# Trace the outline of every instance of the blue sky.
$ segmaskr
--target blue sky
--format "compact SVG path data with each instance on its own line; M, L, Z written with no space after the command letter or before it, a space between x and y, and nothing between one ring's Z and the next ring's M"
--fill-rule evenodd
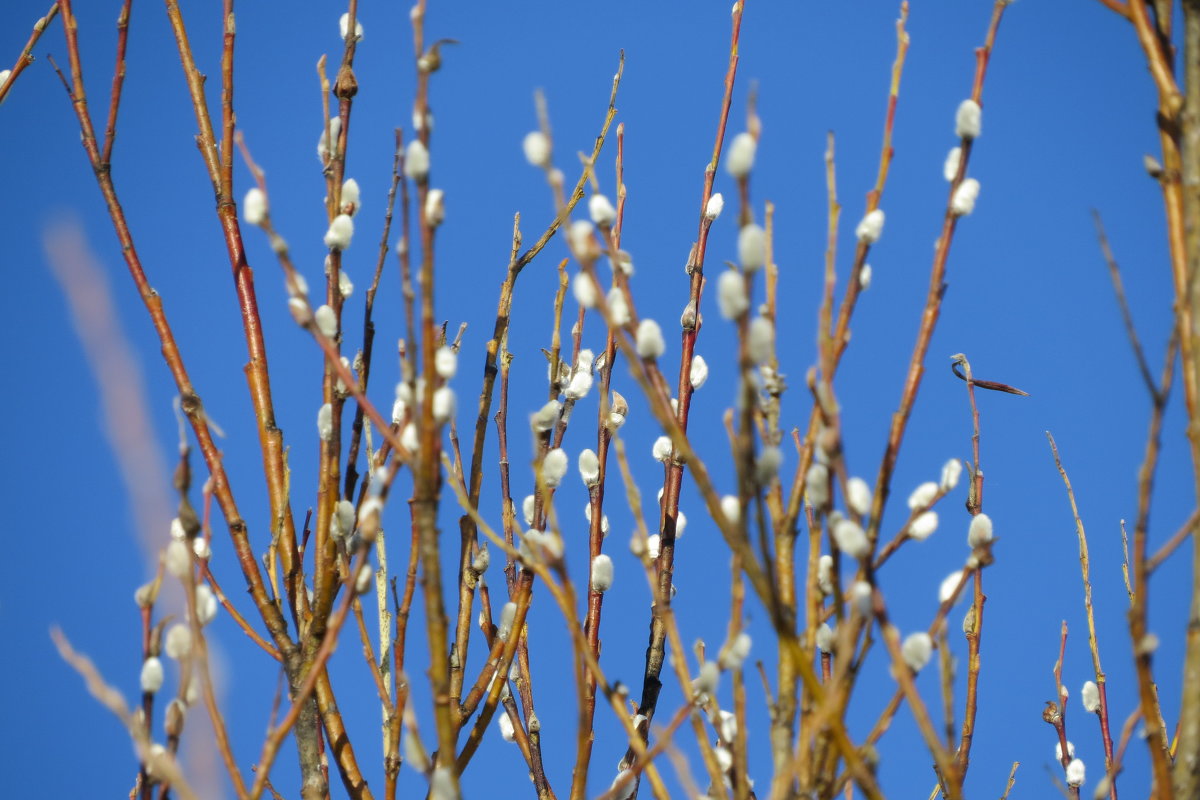
M1135 704L1121 575L1120 520L1135 517L1135 478L1150 412L1092 229L1090 208L1103 213L1150 363L1158 370L1172 315L1161 201L1141 157L1157 151L1153 88L1128 25L1093 1L1024 2L1007 11L984 94L984 129L969 166L983 188L975 213L960 224L951 254L945 303L883 526L894 529L909 490L970 449L970 422L963 385L947 369L950 354L966 352L978 376L1020 386L1030 398L985 393L980 398L987 511L996 522L998 563L988 571L980 712L967 791L999 795L1012 760L1025 796L1050 796L1054 733L1042 720L1062 619L1072 627L1064 680L1073 692L1069 734L1096 779L1102 764L1099 735L1074 698L1090 671L1073 521L1043 433L1055 433L1089 530L1100 640L1116 727ZM0 403L11 421L1 473L10 534L0 569L0 626L7 648L0 698L13 722L0 730L7 793L70 796L128 791L136 769L127 738L54 652L46 631L58 624L130 698L137 691L139 622L131 594L152 573L104 426L99 387L48 261L42 238L64 220L77 220L105 274L143 382L152 441L169 464L176 439L171 384L81 150L72 109L44 57L67 58L57 21L0 111L9 335L0 339L11 374ZM638 311L665 324L668 372L679 362L674 322L687 299L684 273L726 70L729 2L710 3L510 4L430 3L428 36L456 38L432 84L434 184L446 190L447 219L438 239L439 316L469 323L456 389L463 400L475 395L516 211L531 241L554 212L541 173L525 163L519 143L535 123L533 89L547 93L559 166L571 177L598 129L621 47L627 56L617 119L626 125L626 248L635 256ZM792 388L783 401L787 427L808 420L803 374L812 363L826 221L822 155L827 131L835 132L843 219L841 274L875 169L895 36L896 4L748 2L730 135L743 129L746 90L757 81L763 134L751 188L756 211L775 203L781 300L779 338ZM260 549L266 516L238 312L177 56L160 6L136 4L113 171L149 278L162 297L194 381L218 424L233 484ZM902 85L884 236L870 255L875 279L856 312L852 343L837 379L851 473L874 478L910 355L946 194L941 164L953 140L953 110L967 94L991 4L916 0L909 23L912 44ZM238 8L238 123L271 185L272 214L311 283L321 275L324 186L314 151L321 120L316 58L339 53L337 3ZM364 208L345 266L360 287L348 308L357 321L381 226L395 125L411 132L411 44L405 7L364 3L349 174L363 186ZM289 443L296 509L314 497L320 354L288 317L283 283L264 237L246 231L268 338L279 420ZM728 552L686 478L682 507L693 519L677 554L682 637L719 646L728 616ZM905 631L926 625L936 606L936 585L967 557L962 487L942 507L942 527L929 541L905 548L879 577L894 620ZM555 264L567 251L557 239L519 281L513 327L513 428L542 402ZM569 781L574 722L565 633L544 592L532 612L537 689L550 777L561 794ZM272 667L223 616L215 629L226 716L243 770L257 757L276 679ZM604 608L604 661L610 676L639 683L650 597L626 544L633 520L610 502L617 583ZM720 414L733 403L732 331L706 295L700 347L713 374L694 402L692 433L723 491L733 489ZM1151 626L1162 641L1156 670L1169 729L1175 722L1189 578L1185 555L1166 565L1152 583ZM1194 507L1178 392L1167 417L1151 542L1167 538ZM378 709L355 643L347 641L332 663L341 703L373 784L378 784ZM929 792L933 774L906 709L882 744L881 783L898 797ZM94 115L106 108L117 4L80 4L80 32ZM493 733L463 781L467 797L529 792L520 756ZM392 347L403 329L395 267L389 263L377 302L376 403L389 406L396 373ZM657 429L637 399L625 435L643 495L653 497L661 468L648 455ZM186 7L197 60L216 84L220 21L213 4ZM12 61L47 2L10 1L2 13L0 61ZM731 199L709 242L709 271L736 257L735 185L722 170L715 187ZM622 751L615 722L600 711L590 794L606 788ZM871 664L850 720L860 731L894 688L882 665ZM762 691L750 680L752 773L763 783L770 775ZM585 490L572 478L557 501L565 518L581 525ZM1132 791L1147 784L1147 761L1135 742L1122 782ZM230 545L219 535L214 563L228 589L237 583ZM773 662L762 609L750 607L757 657ZM294 756L286 751L275 771L281 789L293 788ZM597 168L604 191L613 192L612 143ZM572 456L595 440L583 425L566 438ZM142 488L167 498L169 474L146 476ZM498 487L488 485L483 508L498 521ZM933 672L918 681L929 703L938 697ZM518 497L531 487L531 473L514 471ZM600 347L599 324L592 320L584 346ZM622 364L616 388L637 396ZM427 659L415 634L414 676ZM682 695L670 688L661 708L673 711ZM238 197L251 182L239 162ZM582 582L584 557L567 558ZM388 529L404 530L398 507ZM406 768L406 791L421 784Z

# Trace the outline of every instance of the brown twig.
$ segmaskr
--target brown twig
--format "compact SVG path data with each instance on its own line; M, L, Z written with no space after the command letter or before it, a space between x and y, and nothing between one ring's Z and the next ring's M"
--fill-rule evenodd
M32 51L49 23L59 11L59 3L55 2L50 7L46 15L38 19L34 24L31 35L5 80L0 81L0 103L4 100L20 74L34 59Z

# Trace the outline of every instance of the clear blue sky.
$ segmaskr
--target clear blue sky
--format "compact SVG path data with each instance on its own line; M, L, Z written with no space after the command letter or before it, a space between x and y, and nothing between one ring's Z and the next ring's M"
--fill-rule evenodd
M980 711L968 787L971 796L998 795L1014 759L1023 797L1052 796L1054 734L1040 714L1050 697L1061 619L1071 626L1065 681L1072 691L1070 734L1095 781L1103 767L1099 735L1075 699L1090 670L1073 524L1043 433L1055 433L1089 530L1100 639L1115 729L1135 704L1121 573L1119 520L1135 516L1135 481L1149 410L1096 243L1088 209L1104 213L1145 346L1157 370L1172 317L1160 198L1141 161L1157 149L1153 88L1129 26L1092 0L1024 2L1008 9L984 95L984 131L970 164L983 189L974 215L961 222L949 263L949 289L894 485L894 505L952 456L967 457L971 436L964 388L947 367L950 354L966 352L978 376L1019 385L1032 397L981 396L987 510L996 522L998 563L988 571ZM3 786L8 796L123 796L136 773L127 737L55 654L46 631L58 624L130 698L136 693L141 647L133 590L152 573L104 426L99 389L42 246L43 232L65 218L77 218L105 272L144 381L150 427L164 459L174 458L173 390L81 149L72 109L44 57L67 58L58 21L0 111L1 196L10 334L0 338L9 377L0 402L10 427L0 474L9 523L0 573ZM710 3L430 3L428 36L458 38L433 82L435 184L446 190L447 220L439 235L439 314L453 326L470 321L456 387L466 406L474 395L517 210L530 241L553 213L541 173L525 164L519 143L534 124L533 89L543 87L549 102L560 168L577 175L574 151L591 149L621 47L628 58L617 118L626 124L626 248L634 255L639 312L664 322L671 370L680 354L673 326L687 298L683 264L695 231L703 165L710 154L727 54L729 1ZM730 134L742 129L747 88L757 80L764 131L752 187L756 210L775 202L785 370L793 380L783 408L787 426L808 420L802 376L812 361L825 225L822 154L828 129L836 133L845 254L874 176L894 42L895 2L773 3L748 0ZM266 543L260 458L244 380L240 322L179 63L160 4L136 3L114 172L150 281L162 295L184 356L211 415L224 428L226 461L258 550ZM967 95L991 3L914 1L882 240L870 254L875 280L858 307L853 341L838 377L851 472L873 479L912 347L947 188L941 176L957 103ZM321 276L324 185L314 151L321 120L315 60L339 52L337 3L245 4L238 9L238 120L272 187L272 213L310 283ZM363 185L364 208L346 266L360 288L348 308L357 320L380 229L395 125L411 131L411 42L405 5L364 3L349 174ZM246 231L270 347L279 420L291 449L294 504L301 513L313 496L320 355L287 315L282 279L263 237ZM727 623L727 551L686 479L682 507L693 520L679 549L676 574L684 639L719 646ZM928 624L940 580L967 557L961 487L942 507L942 527L928 542L905 548L880 576L895 621L906 631ZM561 626L543 591L532 614L535 672L550 778L562 794L573 758L574 698ZM225 712L243 770L257 757L276 679L272 666L223 615L216 627ZM610 501L617 583L604 608L604 659L609 676L640 684L649 595L627 549L630 515ZM515 424L541 402L555 262L567 253L559 240L520 279L513 331ZM708 295L699 349L713 370L693 409L693 435L724 491L733 489L719 414L734 401L731 332ZM1169 727L1175 724L1189 577L1185 556L1162 569L1152 587L1151 622L1161 641L1157 675ZM348 640L334 659L335 686L373 785L380 785L377 705L356 644ZM1194 507L1178 392L1171 403L1153 521L1153 542L1167 538ZM934 783L929 761L905 709L882 744L881 782L895 796L923 796ZM79 5L81 37L94 114L104 116L118 3ZM467 797L519 797L530 791L518 753L492 733L463 783ZM392 346L403 329L396 271L390 264L377 300L377 402L387 408L395 375ZM648 455L656 431L639 400L625 433L643 494L653 498L660 467ZM48 1L13 0L0 13L0 63L9 66ZM216 84L220 32L217 5L192 3L186 9L198 61ZM622 751L614 721L601 710L590 794L607 787ZM731 200L709 243L710 270L735 257L734 183L721 171L716 187ZM750 679L753 773L763 785L770 770L761 687ZM851 715L860 731L894 686L875 662ZM1122 783L1136 796L1148 782L1146 759L1135 742ZM214 564L228 589L238 583L228 539L219 534ZM575 520L585 495L573 473L559 499L566 520ZM760 607L751 607L756 657L774 660ZM289 749L274 770L281 790L293 790L294 756ZM568 543L568 562L584 581L583 538ZM572 456L595 439L581 426L566 439ZM414 617L413 678L427 661ZM612 192L612 145L598 167L604 189ZM929 702L937 703L934 671L918 681ZM149 493L169 491L168 474L146 478ZM489 485L484 509L498 521L497 487ZM514 495L528 492L532 477L518 470ZM600 348L599 326L593 321L584 345ZM419 778L405 768L405 791L419 791ZM681 696L670 688L661 707L673 711ZM636 396L622 364L618 387ZM384 524L403 530L399 506ZM239 163L239 196L251 183ZM902 517L890 507L885 530Z

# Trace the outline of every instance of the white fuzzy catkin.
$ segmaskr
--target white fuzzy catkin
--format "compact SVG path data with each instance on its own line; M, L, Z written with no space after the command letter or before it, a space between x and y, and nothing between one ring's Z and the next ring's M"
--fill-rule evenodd
M979 137L981 133L981 119L982 113L981 108L975 100L969 98L960 102L955 115L955 135L963 139L969 140Z
M615 327L623 327L629 323L631 319L630 311L623 292L620 288L614 286L608 293L606 297L606 303L611 323Z
M582 480L586 486L591 487L597 485L599 481L599 461L596 452L589 448L582 450L578 458L578 467Z
M406 145L404 163L404 174L410 179L420 182L425 180L429 174L431 165L429 152L424 143L419 139L414 139Z
M718 192L711 195L705 206L705 219L711 222L716 220L720 215L724 206L724 199L722 194Z
M835 640L835 635L833 630L827 623L823 623L817 630L815 640L818 649L823 653L827 654L832 652Z
M1055 747L1055 761L1062 761L1062 746L1061 742L1056 742ZM1068 741L1067 744L1067 748L1068 758L1074 758L1075 754L1075 747L1072 742Z
M748 633L741 631L727 648L723 649L719 657L719 665L721 669L730 670L739 670L751 651L752 639Z
M168 657L177 660L185 658L191 652L192 636L188 623L176 623L169 628L164 639L164 651Z
M600 522L600 529L603 536L607 537L610 528L608 514L602 514ZM592 510L590 502L584 505L584 515L590 527L592 520Z
M434 420L439 423L447 423L455 413L456 403L456 399L455 394L449 386L442 386L434 391L432 403L432 410Z
M577 371L573 373L564 393L569 399L578 400L586 396L593 384L593 377L589 372L583 371Z
M779 447L772 446L766 446L761 451L755 462L756 478L761 485L766 485L775 478L782 463L783 455Z
M882 209L876 208L865 215L857 226L855 232L856 238L863 243L872 244L878 241L882 234L885 220L885 215Z
M461 795L457 787L451 766L442 766L434 769L431 775L430 782L429 800L460 800Z
M510 743L515 741L515 731L514 726L508 714L505 710L501 709L497 715L497 725L503 740Z
M852 477L847 481L846 490L846 501L849 508L856 514L860 516L866 516L870 510L872 495L871 489L865 480L859 477Z
M739 233L737 246L739 264L746 273L751 274L762 268L765 264L766 256L766 238L764 229L757 224L751 223L742 227Z
M544 405L540 410L531 415L531 428L534 433L544 433L553 429L557 421L560 409L560 405L557 401L551 400Z
M734 495L725 495L721 498L720 505L722 512L730 523L734 525L738 525L741 518L741 504L739 498Z
M829 491L829 476L828 469L824 464L814 463L809 468L806 474L806 498L809 504L815 508L820 509L827 507L830 498Z
M932 640L928 633L922 631L913 633L905 638L901 647L901 653L904 661L914 672L918 672L927 665L932 655Z
M871 613L873 600L873 590L870 584L864 581L857 581L851 587L849 595L851 608L853 612L861 616L867 616Z
M330 535L336 539L344 539L353 533L356 513L354 505L351 501L344 499L338 501L330 517Z
M522 502L522 514L526 527L533 526L533 520L536 507L536 499L534 495L530 494L525 497Z
M486 540L482 540L479 544L476 552L472 560L471 569L475 572L481 574L487 571L490 564L490 552Z
M775 330L772 321L765 317L757 316L749 325L747 337L747 354L755 364L765 364L771 359L774 349Z
M730 320L734 320L740 317L749 307L749 302L746 291L744 278L739 272L732 270L725 270L718 278L717 294L719 310L723 317Z
M196 586L195 595L196 618L199 625L204 626L213 620L218 613L219 602L211 589L207 584L202 583Z
M347 39L349 31L349 12L342 14L339 20L339 25L340 35L343 40ZM356 14L355 25L355 38L359 40L363 39L363 27Z
M593 194L589 199L588 206L590 218L594 224L602 228L611 227L616 221L617 213L610 200L604 194Z
M596 306L597 302L597 292L595 284L591 276L583 272L580 272L575 274L572 280L572 290L574 298L579 305L584 308L592 308Z
M315 319L316 325L320 333L327 338L332 339L336 337L337 333L338 323L335 311L328 304L323 304L315 310Z
M164 669L161 661L158 657L152 656L144 660L140 674L140 684L142 692L152 694L158 692L164 681Z
M985 514L981 513L973 517L968 530L968 545L973 549L980 547L992 541L993 537L993 525L991 519Z
M501 612L497 629L497 637L502 641L507 641L511 634L517 609L516 603L510 601L504 605Z
M598 593L604 593L612 586L614 575L614 567L611 557L605 554L599 554L592 560L591 569L591 588Z
M324 441L329 441L332 436L333 425L331 404L327 403L320 407L317 417L317 425L319 438Z
M435 369L438 375L444 379L448 380L454 377L456 373L458 356L450 346L442 346L435 352Z
M356 214L361 208L361 191L358 183L353 177L344 181L340 197L340 201L343 208L350 206L350 210L345 213L352 215Z
M173 540L167 545L163 561L167 572L177 578L183 578L191 570L191 556L187 544L182 540Z
M647 537L646 551L649 558L653 560L658 558L661 551L661 538L660 534L653 534Z
M566 231L568 244L574 253L589 256L594 260L598 255L593 237L594 226L592 222L585 220L575 220Z
M370 587L371 580L374 575L373 569L369 563L364 563L360 568L355 580L354 587L357 594L365 594Z
M676 515L676 539L681 538L684 534L687 523L687 518L684 512L677 510Z
M943 165L943 176L947 182L952 182L957 176L961 159L961 148L957 146L949 150Z
M664 435L657 438L653 444L652 449L652 454L655 460L666 463L671 457L673 448L671 438Z
M912 510L918 510L927 508L933 503L939 492L939 485L933 482L924 482L917 487L910 495L907 501L908 507Z
M331 250L338 251L345 250L350 246L354 232L354 226L351 216L344 214L339 214L332 220L324 237L324 245Z
M410 421L404 428L401 434L401 445L411 453L416 453L419 447L419 441L415 424Z
M864 264L860 270L859 275L859 285L861 291L866 291L870 288L873 272L872 268L870 264Z
M960 478L963 468L962 462L957 459L952 458L946 462L942 470L940 484L941 491L947 492L955 488Z
M197 536L192 541L193 551L197 558L202 560L210 558L211 553L210 541L203 536Z
M694 697L701 698L715 694L719 683L720 672L718 664L713 661L706 661L701 665L698 675L693 681L692 685Z
M638 784L635 777L630 777L630 769L625 769L618 772L610 787L609 796L614 800L629 800L631 799ZM613 788L618 786L620 783L620 788L614 791Z
M245 222L252 225L260 225L266 219L268 208L267 197L261 189L255 187L248 190L243 201L242 211Z
M722 739L726 742L732 743L736 738L738 729L736 713L724 710L719 710L715 725Z
M353 293L354 289L354 285L344 267L338 271L338 285L339 293L343 299L348 299Z
M1068 763L1066 770L1066 781L1069 787L1079 787L1085 782L1086 776L1085 764L1082 760L1075 758Z
M560 484L568 469L568 458L563 448L556 448L547 452L542 462L542 478L547 487L556 487Z
M938 516L936 511L925 511L917 516L910 525L908 531L908 535L913 539L921 541L926 539L935 532L938 524Z
M958 216L965 216L971 214L974 208L980 189L980 182L973 178L966 178L960 184L953 194L951 205L952 212Z
M639 357L645 359L656 359L662 356L665 351L665 345L661 328L655 320L647 318L640 321L636 335L636 350Z
M1089 680L1084 683L1081 692L1081 700L1085 710L1089 713L1098 713L1100 709L1100 705L1099 686L1094 682Z
M317 151L319 159L323 164L328 160L330 153L330 147L336 148L341 129L341 120L340 116L335 116L330 119L328 132L322 129L318 144Z
M833 559L831 555L826 554L820 556L818 560L817 573L817 581L818 587L824 596L829 596L834 594L833 578Z
M689 381L693 390L699 389L706 382L709 373L708 366L705 359L699 355L694 355L692 363L689 372Z
M544 168L550 165L551 157L551 141L542 131L530 131L523 139L522 146L525 157L531 165Z
M950 600L962 579L963 571L959 570L949 574L939 585L938 596L939 603L944 603ZM965 592L959 594L958 600L962 600L965 596Z
M870 553L871 547L868 538L860 525L850 519L841 519L833 527L833 534L834 540L840 550L853 558L861 559L867 557Z
M747 176L753 167L756 155L757 141L753 135L748 132L741 132L734 137L729 147L726 157L726 170L734 178L741 179Z
M425 219L428 225L435 227L439 226L445 219L444 191L441 189L429 189L426 195L426 200L424 206Z

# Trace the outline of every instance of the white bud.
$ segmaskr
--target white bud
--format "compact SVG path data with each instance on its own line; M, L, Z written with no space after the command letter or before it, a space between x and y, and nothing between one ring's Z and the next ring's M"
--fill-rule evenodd
M525 157L531 165L544 168L550 165L551 157L551 141L542 131L532 131L525 136L522 144Z
M336 337L338 328L338 323L335 311L328 304L323 304L315 310L315 319L316 325L320 333L327 338L332 339Z
M419 448L419 440L416 426L413 422L409 422L404 428L401 433L401 445L411 453L416 453Z
M947 492L955 488L960 478L963 468L962 462L957 459L949 459L942 469L940 485L941 491Z
M611 557L605 554L599 554L592 560L591 571L591 588L598 593L604 593L612 586L614 575L614 567Z
M553 488L560 484L568 469L568 458L563 448L555 448L546 453L542 465L542 477L546 486Z
M717 721L716 727L722 740L731 743L736 739L738 728L736 715L732 712L724 710L718 710Z
M1094 682L1089 680L1084 683L1081 692L1081 700L1085 709L1089 713L1098 713L1100 709L1100 698L1098 685Z
M598 256L597 246L592 236L594 227L590 221L584 220L573 221L567 231L567 237L568 243L573 252L582 256L589 257L593 260Z
M424 206L425 219L428 225L435 227L439 226L445 219L444 192L442 189L429 189L426 195L426 200Z
M329 441L332 437L333 428L332 407L330 403L325 403L320 407L317 418L317 425L319 438L324 441Z
M339 269L338 278L338 285L339 293L343 299L348 299L353 293L354 289L354 285L345 269Z
M739 318L749 307L749 302L746 292L744 277L739 272L732 270L725 270L718 279L717 294L720 313L725 318L731 320Z
M607 514L602 514L600 524L600 529L603 536L607 537L609 530L609 520ZM590 527L592 519L592 511L590 502L584 505L584 515Z
M252 225L260 225L266 219L268 208L267 197L261 189L255 187L248 190L244 198L242 208L244 221Z
M634 267L631 254L624 250L617 251L617 257L615 263L610 256L610 268L619 269L622 274L626 276L632 276L634 273Z
M564 394L570 399L577 400L581 399L586 396L593 384L593 377L588 371L576 371L572 375Z
M979 181L973 178L965 178L954 192L951 204L952 212L959 217L971 214L974 208L980 189Z
M901 648L901 653L904 661L914 672L918 672L927 665L932 655L932 641L930 635L922 631L913 633L904 639Z
M652 449L652 454L655 460L666 463L671 457L673 449L671 438L664 435L657 438L654 443Z
M339 20L340 35L343 40L347 39L349 28L349 12L342 14ZM363 26L358 20L356 14L355 27L355 38L359 40L363 39Z
M866 481L858 477L853 477L847 480L846 493L846 502L850 509L859 516L865 516L869 512L872 498L872 492Z
M410 731L405 733L403 740L403 744L404 758L413 769L423 773L428 771L429 767L429 762L425 752L418 739Z
M490 563L490 552L486 540L480 542L472 561L471 567L474 572L479 573L486 572Z
M981 513L973 517L969 527L968 536L968 545L973 549L980 547L992 541L993 537L993 525L991 519L985 514Z
M823 653L829 654L832 651L835 639L834 631L827 623L823 623L817 630L816 635L816 644L818 649Z
M731 143L726 156L726 170L733 178L742 179L748 175L754 164L757 146L757 141L751 133L743 132L736 135Z
M456 373L458 356L450 346L442 346L435 352L435 368L438 375L444 379L448 380L454 377Z
M609 796L614 800L630 800L633 796L634 792L638 785L635 777L630 777L630 769L626 769L619 771L610 787ZM615 787L624 780L624 782L619 790L613 791L612 787Z
M864 264L860 270L859 277L859 285L861 291L867 291L870 287L873 272L870 264Z
M452 389L448 386L442 386L434 391L432 408L434 420L439 423L446 423L452 418L455 412L456 402L456 398Z
M140 683L142 692L152 694L158 692L164 681L164 671L162 663L159 658L152 656L144 660L140 675Z
M185 623L176 623L169 628L166 634L164 642L164 650L167 656L173 659L180 660L186 657L191 652L192 636L189 626Z
M706 381L708 377L708 367L704 358L699 355L694 355L689 373L689 381L693 390L699 389Z
M661 550L661 538L660 534L653 534L647 537L647 546L646 550L649 558L653 560L659 557Z
M638 356L644 359L656 359L662 356L665 351L665 344L660 326L652 319L642 319L638 326L636 336L636 348Z
M181 520L178 516L172 519L170 526L170 537L173 539L182 539L186 538L186 531L185 531Z
M861 527L854 521L847 519L840 519L833 527L833 535L835 542L840 550L850 556L859 559L869 556L871 548L870 543Z
M522 514L526 527L533 526L533 520L536 507L536 500L535 496L531 494L526 496L523 500L522 505Z
M783 457L782 451L778 447L768 446L762 449L755 462L756 476L759 484L765 485L774 479L782 463Z
M353 177L344 181L342 188L340 199L343 209L349 206L351 210L344 212L352 215L356 214L361 208L361 193L359 185Z
M1061 742L1056 742L1055 749L1055 757L1057 761L1062 761L1062 747ZM1075 748L1072 742L1068 741L1067 744L1067 748L1068 758L1074 758L1075 752Z
M499 708L497 716L497 724L504 742L515 742L515 731L514 726L506 710Z
M818 587L824 596L830 596L834 594L833 575L833 559L831 555L826 554L819 556L817 568L817 581Z
M195 595L196 619L200 626L206 625L214 619L218 612L219 602L213 592L207 584L202 583L196 586Z
M335 116L330 119L328 133L323 128L320 136L317 149L319 160L324 164L328 159L330 155L330 147L336 148L341 129L341 120L340 116Z
M517 603L509 601L502 609L497 629L497 636L503 641L507 641L511 633L514 622L517 609Z
M722 512L728 521L733 525L738 525L741 518L741 504L739 498L734 495L726 495L721 498L720 504Z
M324 237L324 243L327 248L338 251L347 249L350 245L354 232L354 226L351 216L344 214L339 214L332 220Z
M861 616L867 616L872 612L873 594L872 586L865 581L857 581L851 587L849 596L851 608L853 612Z
M596 306L597 302L597 293L595 284L592 278L584 272L580 272L575 274L572 280L572 290L574 298L579 305L584 308L592 308Z
M606 196L602 194L593 194L589 199L588 207L591 220L596 225L603 228L612 226L616 221L617 216L616 211L612 204Z
M809 468L806 475L806 497L809 504L815 508L820 509L827 507L830 498L829 493L829 476L828 469L824 464L814 463Z
M775 332L773 323L766 317L759 316L752 320L748 328L747 341L747 354L755 364L763 364L769 361L773 353Z
M687 523L687 518L684 512L677 510L676 515L676 539L681 538L684 534Z
M754 273L765 265L766 253L766 239L764 229L756 224L752 223L742 227L739 233L737 246L739 263L746 274Z
M343 499L338 501L330 518L330 535L336 539L341 539L350 535L354 529L356 512L354 505L351 501Z
M981 109L977 102L969 98L961 102L955 113L955 135L961 138L969 140L979 137L981 133Z
M1085 781L1086 772L1084 762L1078 758L1074 758L1068 764L1066 768L1066 781L1069 787L1080 787Z
M578 468L583 482L589 487L597 485L599 481L599 462L597 454L591 448L582 450L578 459Z
M560 405L557 401L551 400L544 405L541 409L531 416L531 428L534 433L544 433L553 429L556 423L560 409Z
M168 573L181 579L191 571L191 554L187 545L183 540L172 540L167 546L164 557L164 565Z
M722 774L726 773L732 768L733 762L733 755L727 747L717 745L713 750L715 760L719 769Z
M692 683L693 697L701 698L715 694L719 681L720 671L717 663L713 661L706 661L701 666L697 677Z
M908 507L912 510L918 510L927 508L933 503L940 491L938 484L933 482L924 482L917 487L910 495L907 501Z
M420 182L426 179L430 171L430 153L420 138L415 138L406 145L404 163L404 173L409 179Z
M724 206L724 200L722 194L718 192L711 195L705 207L705 217L709 222L714 221L718 218L722 211Z
M354 587L357 594L365 594L370 587L371 581L374 574L370 563L364 563L360 568L355 580Z
M429 800L460 800L461 796L455 784L455 779L451 767L441 766L433 770L430 780Z
M936 530L938 523L937 511L925 511L917 516L910 525L908 530L908 534L911 538L919 541L927 539Z
M751 651L752 641L750 635L744 631L738 634L730 645L721 652L719 659L719 666L726 670L739 670Z
M614 286L608 293L606 297L606 302L611 322L614 327L623 327L629 323L631 319L630 311L623 292L620 288Z
M939 585L938 595L939 603L944 603L952 598L962 579L963 573L962 569L949 574ZM958 602L965 598L966 594L964 591L958 598Z
M865 215L856 228L855 233L857 239L861 242L868 244L872 244L878 241L881 236L885 220L885 215L882 209L876 208Z
M943 167L943 175L946 181L951 182L957 177L961 159L961 148L957 146L948 151Z

